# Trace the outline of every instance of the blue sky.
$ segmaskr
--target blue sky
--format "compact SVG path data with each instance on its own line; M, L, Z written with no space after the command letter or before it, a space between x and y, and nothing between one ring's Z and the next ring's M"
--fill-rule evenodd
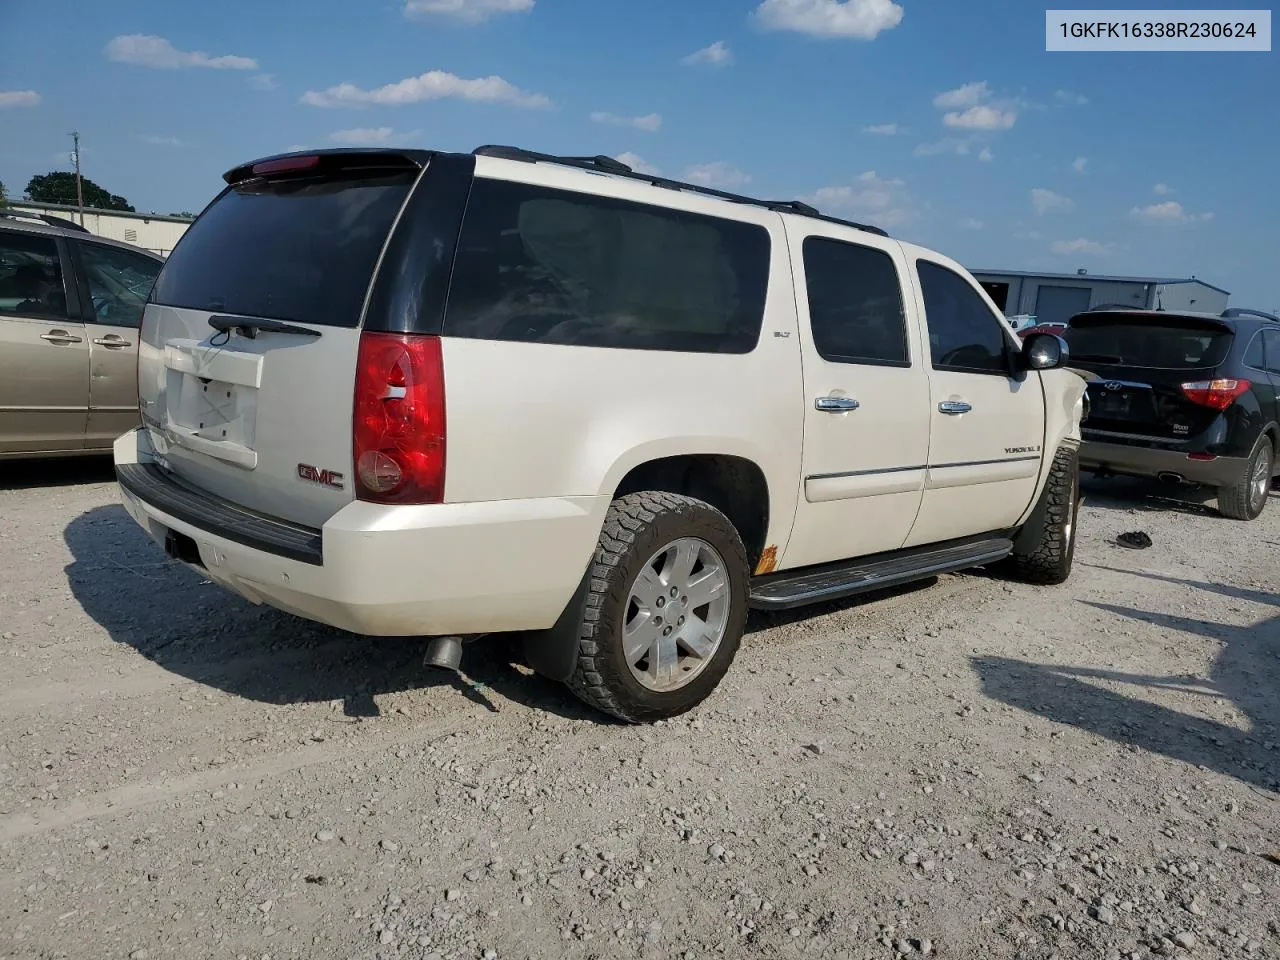
M829 212L883 225L895 235L931 246L971 266L1200 277L1232 291L1232 304L1280 309L1280 53L1045 53L1044 6L1017 0L644 0L333 0L179 3L168 0L4 0L5 53L0 70L0 178L16 198L33 174L68 168L69 130L81 131L83 173L145 211L199 210L219 188L221 172L245 160L288 149L372 142L469 150L482 143L510 143L550 152L626 154L666 174L776 198L802 197Z

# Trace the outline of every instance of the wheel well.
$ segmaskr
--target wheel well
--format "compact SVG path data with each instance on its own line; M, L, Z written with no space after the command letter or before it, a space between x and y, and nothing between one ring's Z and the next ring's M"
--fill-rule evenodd
M752 461L730 455L684 455L650 461L633 468L620 482L614 497L647 490L655 490L685 495L705 501L719 510L733 523L743 541L752 569L758 569L765 554L769 517L769 503L767 482L761 469Z

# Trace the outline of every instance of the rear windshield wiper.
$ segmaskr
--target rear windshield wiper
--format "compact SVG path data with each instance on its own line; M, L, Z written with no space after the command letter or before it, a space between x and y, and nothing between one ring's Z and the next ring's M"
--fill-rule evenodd
M270 332L315 337L322 336L321 331L275 320L216 315L208 319L209 326L226 334L236 333L251 339L256 338L260 332Z

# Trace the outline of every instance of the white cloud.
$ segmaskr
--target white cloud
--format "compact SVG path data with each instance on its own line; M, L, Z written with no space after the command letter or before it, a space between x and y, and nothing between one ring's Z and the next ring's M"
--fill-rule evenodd
M1163 183L1156 183L1153 188L1154 193L1162 196L1171 194L1175 192L1171 187Z
M750 176L725 162L714 162L690 167L684 172L683 179L692 183L709 187L727 189L743 186L751 181Z
M1042 215L1057 210L1067 210L1074 206L1073 201L1066 197L1044 188L1033 188L1030 193L1032 206L1038 214Z
M753 13L760 26L767 30L793 31L815 37L871 40L883 31L896 27L902 20L904 8L890 0L763 0Z
M893 228L911 219L910 203L902 179L881 177L874 171L868 171L855 178L853 184L826 186L801 199L825 213L840 214L873 221L879 226Z
M681 62L688 65L706 64L716 66L726 66L734 62L732 53L723 41L717 41L683 58Z
M1075 159L1072 163L1072 169L1078 174L1082 174L1085 172L1088 162L1088 158L1081 156Z
M907 132L896 123L885 123L887 124L872 125L863 128L863 132L870 134L888 136L893 136Z
M962 229L971 230L982 230L985 226L983 221L973 218L969 218L962 221L960 225Z
M984 146L978 156L978 159L983 162L991 162L995 156L992 150L988 147Z
M933 104L937 109L951 110L978 105L990 95L988 84L984 81L965 84L958 88L938 94L934 99Z
M436 16L453 19L462 23L477 24L487 20L494 15L509 13L525 13L533 10L536 0L405 0L403 11L405 18L420 19Z
M975 105L961 112L949 112L944 115L943 121L946 126L961 129L984 130L1007 130L1015 124L1017 117L1016 113L1001 110L988 105Z
M181 141L177 138L172 136L148 135L143 135L142 140L149 145L179 147L183 145Z
M258 70L258 64L254 58L231 55L213 56L201 51L180 51L166 39L155 35L132 34L114 37L106 44L104 51L108 59L118 62L163 69L185 68L189 67L219 69Z
M632 117L621 116L605 111L598 111L591 114L590 118L593 122L603 124L628 127L649 132L655 132L661 127L662 119L660 115L655 113L642 116Z
M1054 96L1057 101L1061 103L1073 105L1086 105L1090 102L1087 97L1083 95L1069 91L1060 89L1055 92Z
M637 173L655 176L661 175L659 169L646 162L643 158L636 154L631 152L625 152L618 155L616 159L630 167Z
M1197 213L1191 213L1185 210L1181 204L1176 201L1166 201L1141 207L1134 207L1130 214L1149 223L1166 224L1185 223L1211 220L1214 216L1213 212Z
M1051 244L1051 250L1054 254L1066 256L1081 254L1104 256L1112 252L1114 245L1099 242L1083 238L1079 238L1068 241L1056 241Z
M248 78L249 85L258 90L264 91L268 91L276 89L278 85L273 74L267 74L263 73L252 76Z
M349 83L342 83L322 91L308 90L300 101L316 107L361 106L370 104L396 105L451 98L477 102L501 103L524 108L547 108L552 102L544 95L521 90L499 76L471 79L465 79L444 71L435 70L369 90L365 90Z
M9 108L34 107L41 102L41 95L33 90L17 90L13 91L0 91L0 109Z
M332 141L350 144L359 144L363 145L385 143L391 138L394 132L393 128L388 126L373 128L353 128L334 131L328 136Z

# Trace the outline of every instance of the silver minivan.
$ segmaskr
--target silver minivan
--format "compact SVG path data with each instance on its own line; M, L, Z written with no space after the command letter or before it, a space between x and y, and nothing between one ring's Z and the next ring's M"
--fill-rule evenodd
M164 259L140 248L94 236L70 221L0 211L0 459L107 454L116 438L139 424L136 378L138 329L145 304Z

